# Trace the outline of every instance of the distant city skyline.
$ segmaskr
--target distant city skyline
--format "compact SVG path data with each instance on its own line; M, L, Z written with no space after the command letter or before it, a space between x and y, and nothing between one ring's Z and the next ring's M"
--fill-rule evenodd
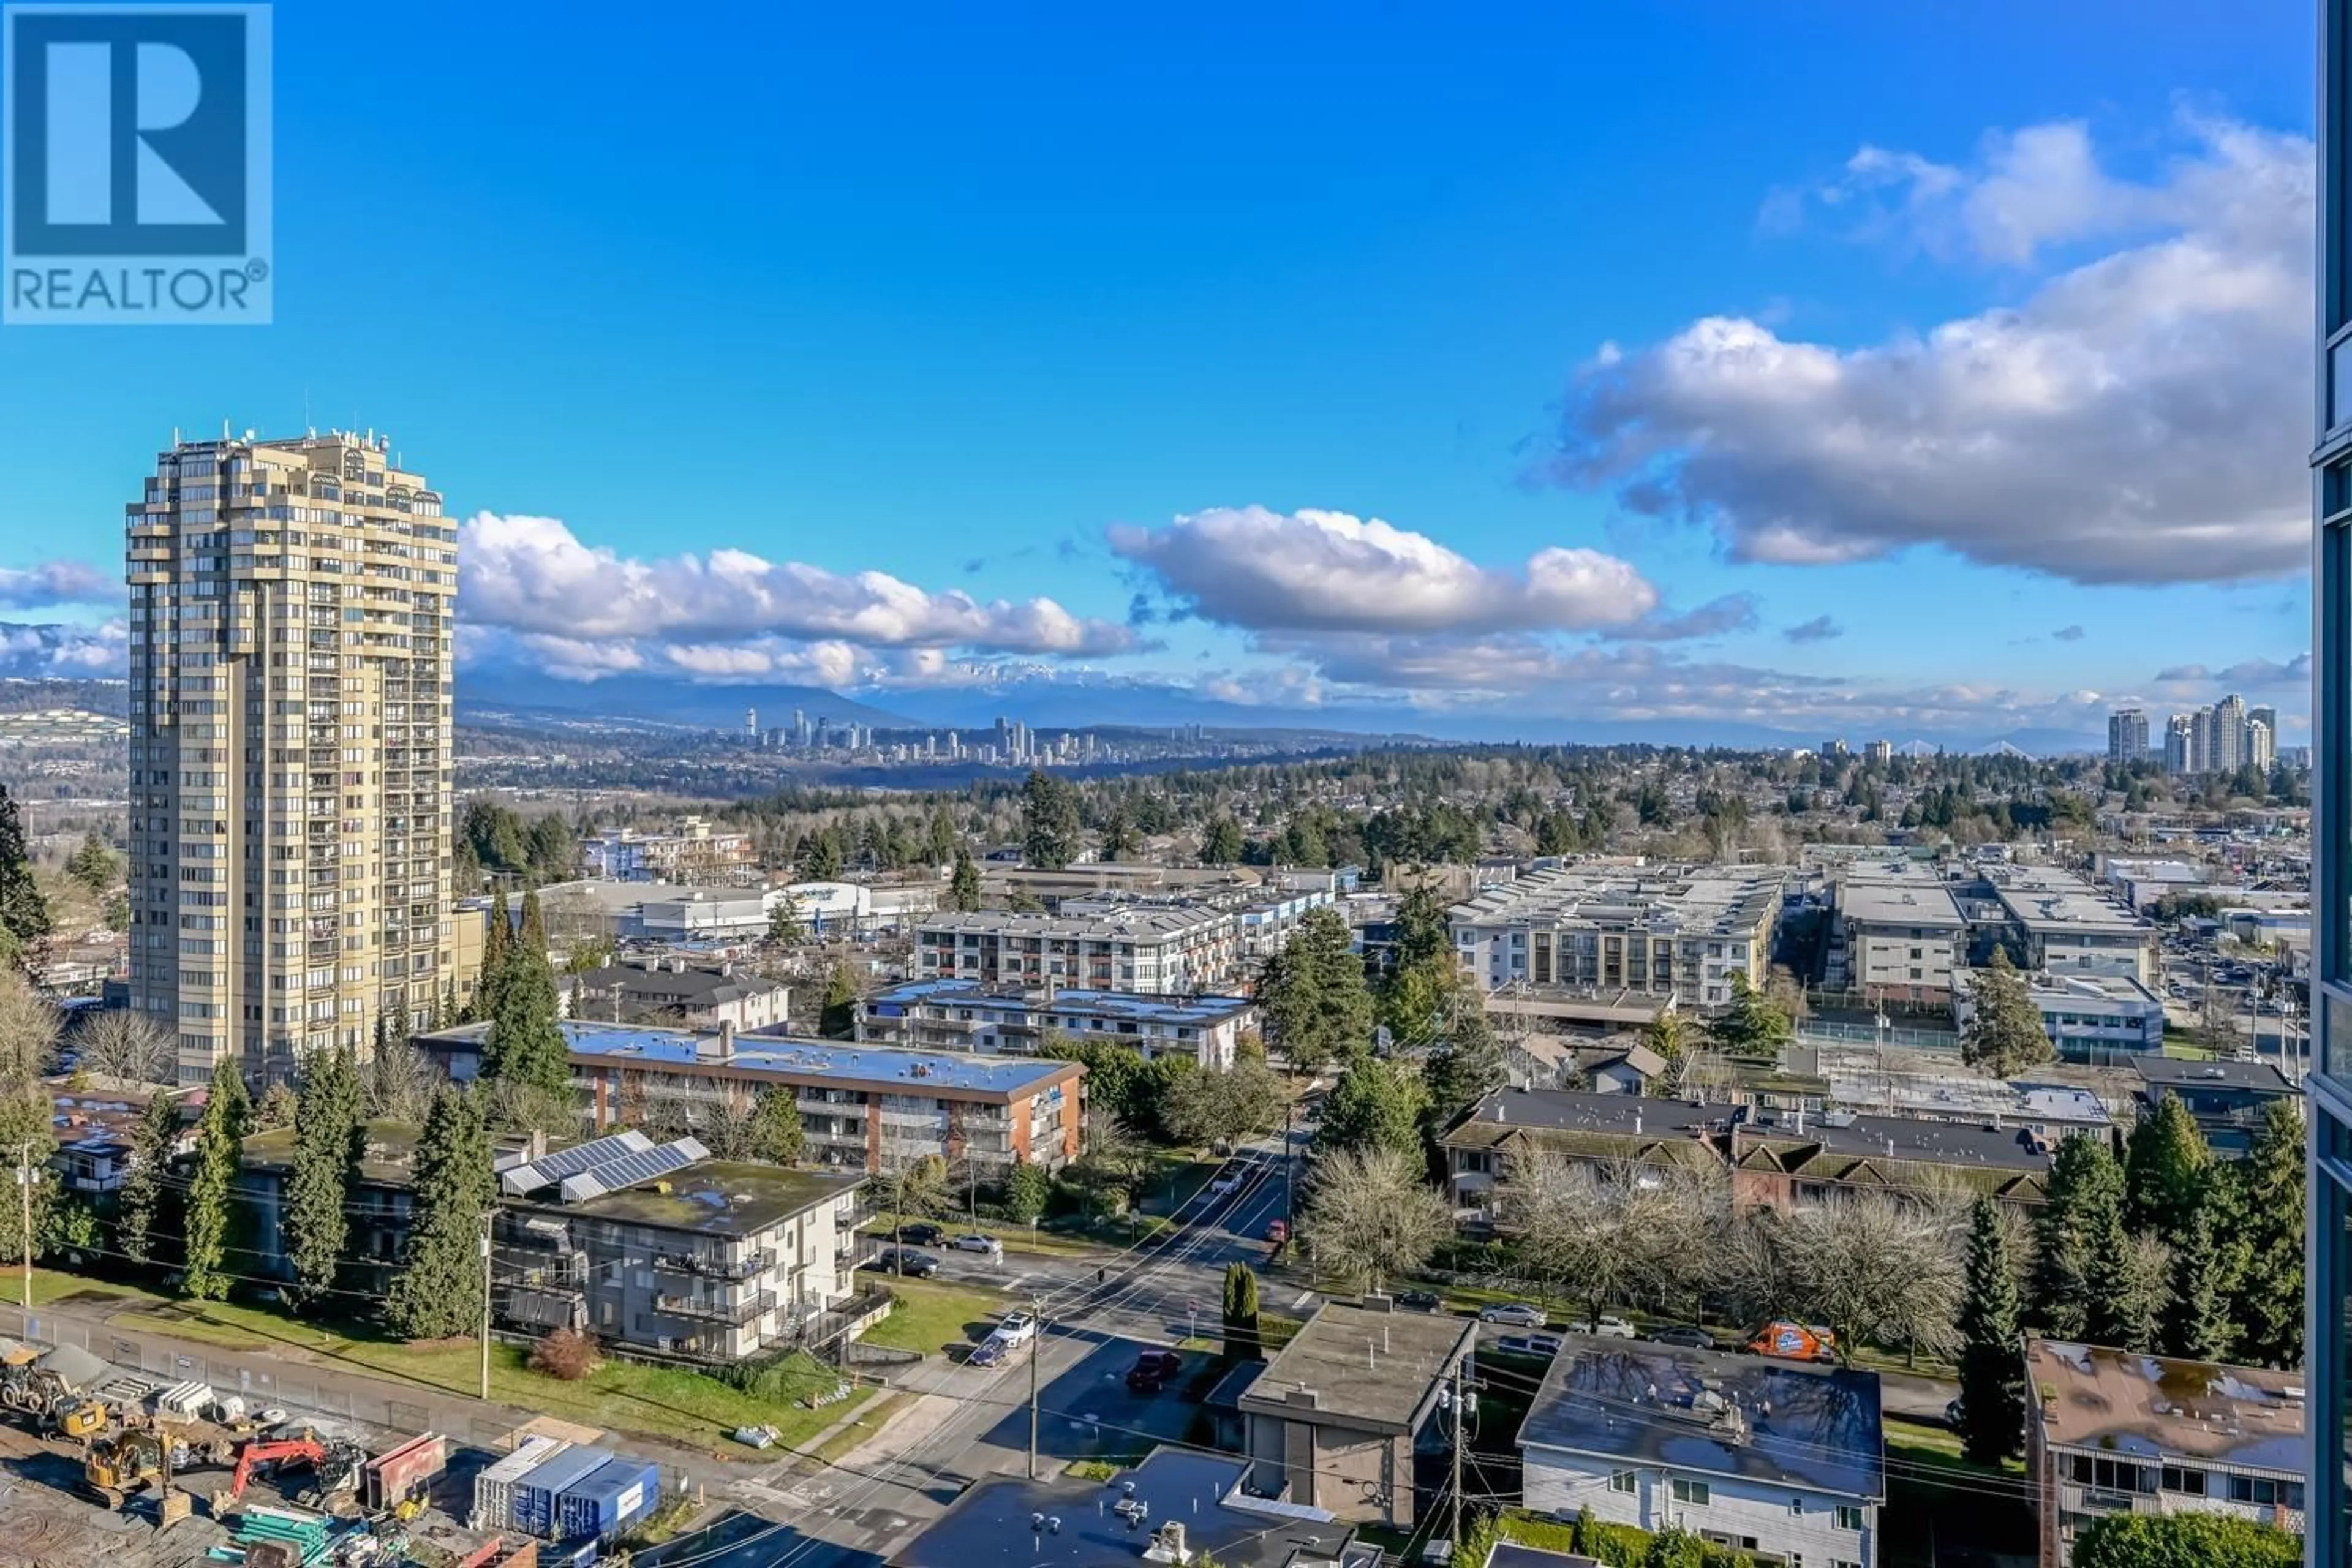
M2114 708L2273 707L2282 748L2306 742L2310 608L2294 408L2308 392L2311 30L2304 10L2265 3L2224 13L2172 5L2125 39L2093 16L1997 5L1968 40L1929 17L1870 12L1808 27L1723 4L1674 17L1541 16L1492 35L1393 17L1332 41L1304 17L1149 36L1095 20L1034 52L973 18L937 17L914 39L878 18L672 18L626 63L594 41L425 3L412 18L446 91L508 101L531 138L386 112L414 84L352 19L321 10L278 16L278 324L163 346L147 331L10 334L0 453L12 477L0 566L0 674L125 674L128 636L110 539L119 476L180 434L352 428L428 451L461 529L457 665L476 691L543 679L820 687L932 724L1000 709L1030 721L1263 722L1536 738L1864 737L1963 744L2038 735L2095 750ZM1338 68L1380 110L1335 125L1297 85ZM420 243L351 250L393 187ZM656 182L667 193L660 222L619 214L609 192ZM709 89L671 103L640 86L716 70ZM365 354L344 340L356 299L378 322ZM521 52L562 91L511 79ZM888 61L887 118L864 86Z

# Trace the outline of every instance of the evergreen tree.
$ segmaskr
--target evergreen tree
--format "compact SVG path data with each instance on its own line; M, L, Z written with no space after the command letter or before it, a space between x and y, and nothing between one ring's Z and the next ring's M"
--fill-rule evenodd
M549 947L544 918L537 889L533 887L525 890L521 905L519 942L525 949L544 954Z
M800 1160L803 1152L803 1129L800 1115L796 1093L789 1088L761 1089L753 1102L758 1158L779 1164L791 1166Z
M2048 1335L2065 1340L2083 1339L2088 1314L2084 1289L2092 1238L2110 1209L2119 1214L2124 1194L2122 1172L2103 1137L2085 1134L2063 1138L2053 1156L2045 1203L2036 1220L2037 1253L2033 1279L2032 1321Z
M1508 1061L1486 1018L1480 997L1467 987L1456 987L1446 1009L1443 1034L1422 1065L1430 1128L1433 1133L1442 1131L1490 1091L1509 1082Z
M1372 1004L1361 961L1353 951L1351 934L1338 910L1325 906L1307 912L1285 947L1266 963L1260 987L1260 1007L1273 1039L1297 1071L1315 1070L1333 1059L1360 1054L1368 1048L1372 1030Z
M196 1300L221 1300L226 1296L230 1281L226 1265L241 1151L251 1104L236 1060L225 1057L215 1068L203 1117L198 1125L194 1164L185 1199L184 1292Z
M959 853L961 847L953 821L944 805L934 807L929 817L927 847L929 860L932 866L945 865Z
M89 831L67 863L67 874L93 894L104 894L112 884L116 869L116 857L95 828Z
M1044 1215L1052 1194L1052 1181L1041 1165L1024 1160L1012 1168L1005 1180L1004 1201L1008 1215L1017 1224L1034 1224Z
M2176 1244L2201 1205L2212 1157L2202 1135L2180 1099L2168 1089L2160 1093L2154 1108L2136 1123L2126 1142L2125 1223L2134 1230L2149 1231Z
M2054 1059L2055 1052L2024 977L2012 965L2004 948L1996 945L1989 964L1974 972L1969 984L1973 1015L1961 1040L1963 1059L1991 1076L2005 1079Z
M345 1253L352 1184L365 1143L355 1066L347 1049L315 1051L308 1060L298 1101L292 1167L288 1181L283 1218L287 1255L294 1274L294 1294L304 1302L314 1302L332 1289Z
M1231 866L1240 863L1245 848L1243 833L1237 822L1230 815L1220 813L1206 827L1200 848L1200 858L1204 864L1212 866Z
M820 1017L820 1034L825 1038L854 1039L859 991L855 976L845 962L835 965L828 978Z
M2297 1107L2284 1100L2273 1102L2247 1157L2231 1171L2245 1260L2234 1281L2229 1315L2240 1332L2237 1357L2253 1364L2287 1367L2302 1364L2304 1345L2306 1173L2304 1127Z
M2096 1217L2084 1274L2085 1334L2091 1342L2129 1351L2147 1352L2154 1347L2155 1323L2129 1232L2124 1225L2119 1206L2108 1206Z
M2160 1347L2164 1354L2193 1360L2214 1361L2227 1359L2236 1334L2227 1316L2227 1303L2220 1278L2221 1262L2210 1209L2200 1205L2179 1231L2172 1254L2168 1297L2159 1320Z
M17 805L4 785L0 785L0 963L29 963L30 949L51 931L51 921L47 903L36 880Z
M1352 1058L1329 1091L1315 1139L1317 1151L1325 1154L1381 1148L1419 1159L1419 1121L1426 1100L1421 1081L1403 1066L1363 1054Z
M1070 782L1033 767L1024 785L1024 863L1034 868L1060 870L1076 858L1082 847L1082 819L1078 792Z
M1725 1013L1711 1025L1710 1033L1728 1054L1753 1058L1777 1058L1793 1036L1793 1022L1789 1014L1770 997L1754 988L1744 973L1734 971L1730 976L1731 997Z
M484 1215L489 1213L495 1198L491 1151L481 1096L446 1084L436 1094L416 1144L411 1225L398 1271L385 1302L386 1317L394 1332L407 1339L434 1339L477 1332L482 1308L483 1277L478 1249Z
M493 992L493 1008L483 1047L480 1076L489 1083L515 1082L551 1096L569 1096L571 1081L569 1050L558 1022L556 994L552 973L544 952L518 943L509 950Z
M501 889L493 894L487 918L482 955L482 974L486 979L500 970L509 948L513 945L513 931L506 892Z
M1966 1271L1966 1291L1958 1324L1964 1341L1959 1367L1962 1410L1961 1434L1968 1458L1979 1465L1994 1465L2018 1449L2025 1414L2025 1383L2018 1319L2018 1296L2002 1235L1998 1200L1983 1195L1975 1204Z
M950 909L965 912L975 911L982 908L982 880L978 866L969 850L960 845L954 849L953 868L950 889Z
M781 894L770 911L768 940L772 943L783 945L797 943L806 935L806 928L801 918L797 900L788 892Z
M176 1103L170 1094L160 1090L152 1094L134 1128L128 1167L117 1201L118 1247L133 1264L145 1265L158 1261L160 1254L152 1245L169 1226L163 1222L167 1169L180 1125Z
M1230 1262L1224 1275L1222 1309L1225 1356L1234 1359L1257 1354L1260 1343L1260 1302L1255 1273L1245 1262Z

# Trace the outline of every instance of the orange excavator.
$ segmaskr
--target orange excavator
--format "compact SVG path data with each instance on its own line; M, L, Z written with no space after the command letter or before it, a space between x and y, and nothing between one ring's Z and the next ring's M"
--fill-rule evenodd
M321 1505L337 1493L354 1491L366 1457L364 1450L351 1443L306 1436L293 1438L247 1441L239 1451L229 1485L214 1495L214 1516L221 1517L232 1509L255 1474L290 1465L308 1465L314 1473L314 1484L303 1491L304 1499L315 1498Z

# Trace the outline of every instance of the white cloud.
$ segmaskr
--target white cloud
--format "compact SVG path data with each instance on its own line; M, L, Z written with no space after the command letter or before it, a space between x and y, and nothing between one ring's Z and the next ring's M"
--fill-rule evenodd
M2103 174L2080 125L2041 126L1991 141L1980 167L1966 174L1907 155L1864 150L1838 187L1833 209L1867 202L1932 250L2021 263L2059 244L2128 233L2130 244L2038 281L2017 306L1952 320L1924 333L1853 348L1790 340L1754 320L1709 316L1649 350L1598 355L1573 384L1548 476L1569 486L1613 485L1633 510L1696 519L1718 530L1735 558L1797 564L1841 563L1937 544L1973 560L2092 583L2150 583L2288 574L2308 564L2308 496L2302 453L2309 426L2313 158L2309 142L2222 121L2183 121L2192 149L2144 185Z
M1547 546L1513 570L1481 566L1429 537L1381 521L1318 509L1283 513L1251 505L1181 515L1162 529L1117 525L1107 531L1111 550L1150 574L1168 595L1204 620L1258 632L1435 632L1450 630L1589 630L1632 626L1657 606L1658 592L1630 563L1595 550Z
M1742 592L1726 595L1683 613L1658 608L1636 621L1607 631L1604 635L1622 640L1664 642L1695 639L1753 629L1759 622L1759 602L1754 594Z
M2312 675L2312 654L2305 652L2282 661L2256 657L2217 668L2196 663L2168 667L2157 672L2157 682L2177 685L2209 684L2219 686L2263 687L2276 685L2306 685Z
M0 623L0 676L17 678L123 678L127 672L128 637L126 621L117 618L97 625Z
M800 563L772 563L737 549L642 560L582 543L561 520L483 512L463 525L458 542L463 614L477 622L521 633L574 639L662 638L696 658L700 646L768 635L804 641L834 640L869 647L966 647L982 650L1072 656L1097 656L1129 650L1138 640L1125 626L1075 616L1050 598L982 602L960 591L930 592L877 571L843 575Z
M68 560L55 560L26 568L0 567L0 608L19 610L39 608L70 603L100 604L119 602L124 594L121 580L86 563Z

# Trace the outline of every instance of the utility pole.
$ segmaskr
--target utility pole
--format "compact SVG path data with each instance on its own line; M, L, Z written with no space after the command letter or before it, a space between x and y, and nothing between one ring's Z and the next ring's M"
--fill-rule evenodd
M1464 1449L1468 1437L1468 1411L1465 1402L1465 1359L1454 1363L1453 1381L1454 1429L1451 1459L1452 1502L1450 1537L1454 1552L1458 1553L1462 1545L1464 1508L1463 1476Z
M1043 1299L1032 1296L1033 1331L1029 1339L1029 1427L1027 1458L1027 1476L1030 1480L1036 1479L1039 1440L1039 1362L1042 1355L1046 1324L1043 1313Z
M479 1248L482 1264L482 1297L479 1341L479 1398L487 1403L490 1396L490 1352L492 1280L492 1223L494 1211L485 1211L481 1217L482 1231L479 1240Z
M21 1199L22 1304L28 1316L34 1307L33 1261L34 1252L31 1195L34 1177L30 1161L31 1143L27 1142L20 1146L20 1165L18 1173Z

